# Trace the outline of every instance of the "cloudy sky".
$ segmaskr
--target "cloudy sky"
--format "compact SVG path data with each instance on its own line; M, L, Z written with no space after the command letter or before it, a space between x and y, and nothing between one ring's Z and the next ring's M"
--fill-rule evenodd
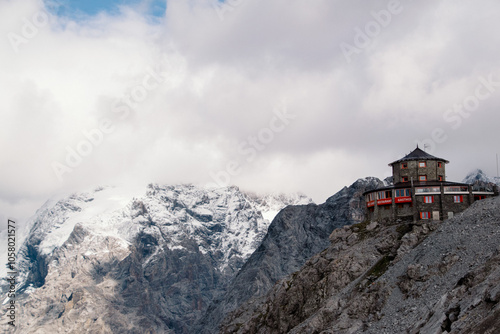
M56 194L99 184L158 182L162 183L233 184L252 191L304 192L319 203L360 177L373 176L384 178L392 172L387 164L412 151L418 143L434 155L448 159L448 179L459 181L472 169L479 168L495 176L499 140L500 70L500 2L493 0L470 1L252 0L85 1L0 0L0 151L0 215L25 220L48 198Z

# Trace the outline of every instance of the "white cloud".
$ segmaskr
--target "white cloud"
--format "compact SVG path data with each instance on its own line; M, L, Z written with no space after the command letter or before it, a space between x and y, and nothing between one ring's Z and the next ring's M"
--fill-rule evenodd
M445 112L474 92L480 78L494 73L500 82L497 32L500 24L495 17L500 5L492 0L477 4L449 1L436 5L432 2L400 1L401 10L348 64L341 50L340 43L354 43L357 27L363 28L375 18L372 13L387 9L390 1L363 2L319 1L314 4L303 0L243 1L221 19L209 1L168 1L166 17L157 23L130 8L123 7L121 15L108 16L104 13L79 21L49 15L39 1L0 1L0 89L2 96L0 107L0 149L3 155L0 167L1 211L6 215L30 216L42 200L59 191L79 189L90 184L130 180L138 182L212 182L211 174L226 169L229 161L239 161L242 170L230 181L250 190L303 191L319 202L360 177L371 175L383 177L390 171L386 164L414 148L416 140L430 138L434 128L442 128L448 139L437 145L433 153L452 161L447 171L459 181L468 170L478 167L494 173L494 156L497 152L499 116L495 109L499 99L500 86L455 130L443 118ZM114 126L79 164L59 182L51 166L54 161L65 163L69 148L76 150L81 142L87 140L83 133L97 128L103 119L109 119ZM297 118L280 131L250 163L237 147L270 126L274 112L284 104ZM47 13L50 22L37 28L37 33L13 49L8 36L23 36L23 27L38 13ZM135 108L127 107L127 98Z

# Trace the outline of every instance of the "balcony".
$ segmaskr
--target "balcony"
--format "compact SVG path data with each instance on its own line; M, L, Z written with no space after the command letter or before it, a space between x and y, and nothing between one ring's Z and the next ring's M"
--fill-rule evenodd
M469 192L469 187L467 186L448 186L444 187L444 193L447 194L464 194Z
M417 187L415 190L415 194L418 195L438 194L440 194L440 187Z

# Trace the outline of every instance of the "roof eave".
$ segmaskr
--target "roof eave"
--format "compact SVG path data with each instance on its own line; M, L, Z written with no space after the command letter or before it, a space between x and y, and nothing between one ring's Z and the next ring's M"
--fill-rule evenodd
M388 165L388 166L392 166L395 164L407 161L411 161L432 160L444 162L446 164L450 163L449 162L448 160L439 158L435 157L437 158L412 158L406 159L404 158L393 162L389 164Z

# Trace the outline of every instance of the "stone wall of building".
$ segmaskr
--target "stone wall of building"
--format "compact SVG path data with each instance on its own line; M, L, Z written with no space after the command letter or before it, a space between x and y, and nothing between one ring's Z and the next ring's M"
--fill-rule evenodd
M426 167L419 167L419 161L414 160L400 163L396 163L392 165L393 169L394 183L403 182L403 178L404 176L408 177L408 181L411 181L413 177L413 181L419 181L419 176L423 175L427 175L427 181L438 181L440 176L442 176L442 180L445 181L445 161L427 160L421 160L426 163ZM403 168L403 164L406 164L407 168Z
M461 203L455 203L454 200L454 196L456 195L449 194L445 194L443 198L443 214L445 219L448 218L448 214L449 212L453 212L455 214L463 211L466 209L472 204L473 200L472 196L470 194L466 193L467 194L462 194L463 198L463 202Z
M436 219L435 213L439 211L439 219L445 219L449 218L449 213L457 214L468 208L474 202L472 195L469 193L463 193L461 194L447 194L441 195L437 194L431 195L418 195L414 197L415 201L412 203L397 204L393 202L391 205L377 205L370 210L367 210L367 219L379 221L390 221L398 219L413 219L413 215L416 213L416 219L420 219L420 212L429 212L429 219ZM434 199L432 203L425 203L425 196L433 196ZM454 202L454 196L462 196L463 201L458 203Z
M405 220L413 220L413 216L414 212L413 209L413 205L409 203L402 204L388 205L375 206L372 211L368 209L366 213L366 218L371 221L377 221L381 222L388 221L394 221L398 219Z
M429 160L425 162L427 166L424 168L419 168L419 173L422 174L427 175L427 179L430 181L439 181L439 177L441 176L442 177L442 181L445 181L445 163L441 161Z
M413 203L405 203L401 204L397 204L395 205L398 219L399 218L406 217L413 217L414 212Z
M394 218L394 213L391 205L382 205L378 206L376 204L374 208L373 206L373 211L369 210L368 209L367 215L367 219L371 220L372 221L377 221L381 222L386 221L392 221Z
M441 212L441 196L439 195L427 195L429 196L433 196L434 202L432 203L425 203L425 198L428 196L420 195L419 196L415 196L415 199L418 210L418 212L424 212L422 211L431 212L436 211Z

